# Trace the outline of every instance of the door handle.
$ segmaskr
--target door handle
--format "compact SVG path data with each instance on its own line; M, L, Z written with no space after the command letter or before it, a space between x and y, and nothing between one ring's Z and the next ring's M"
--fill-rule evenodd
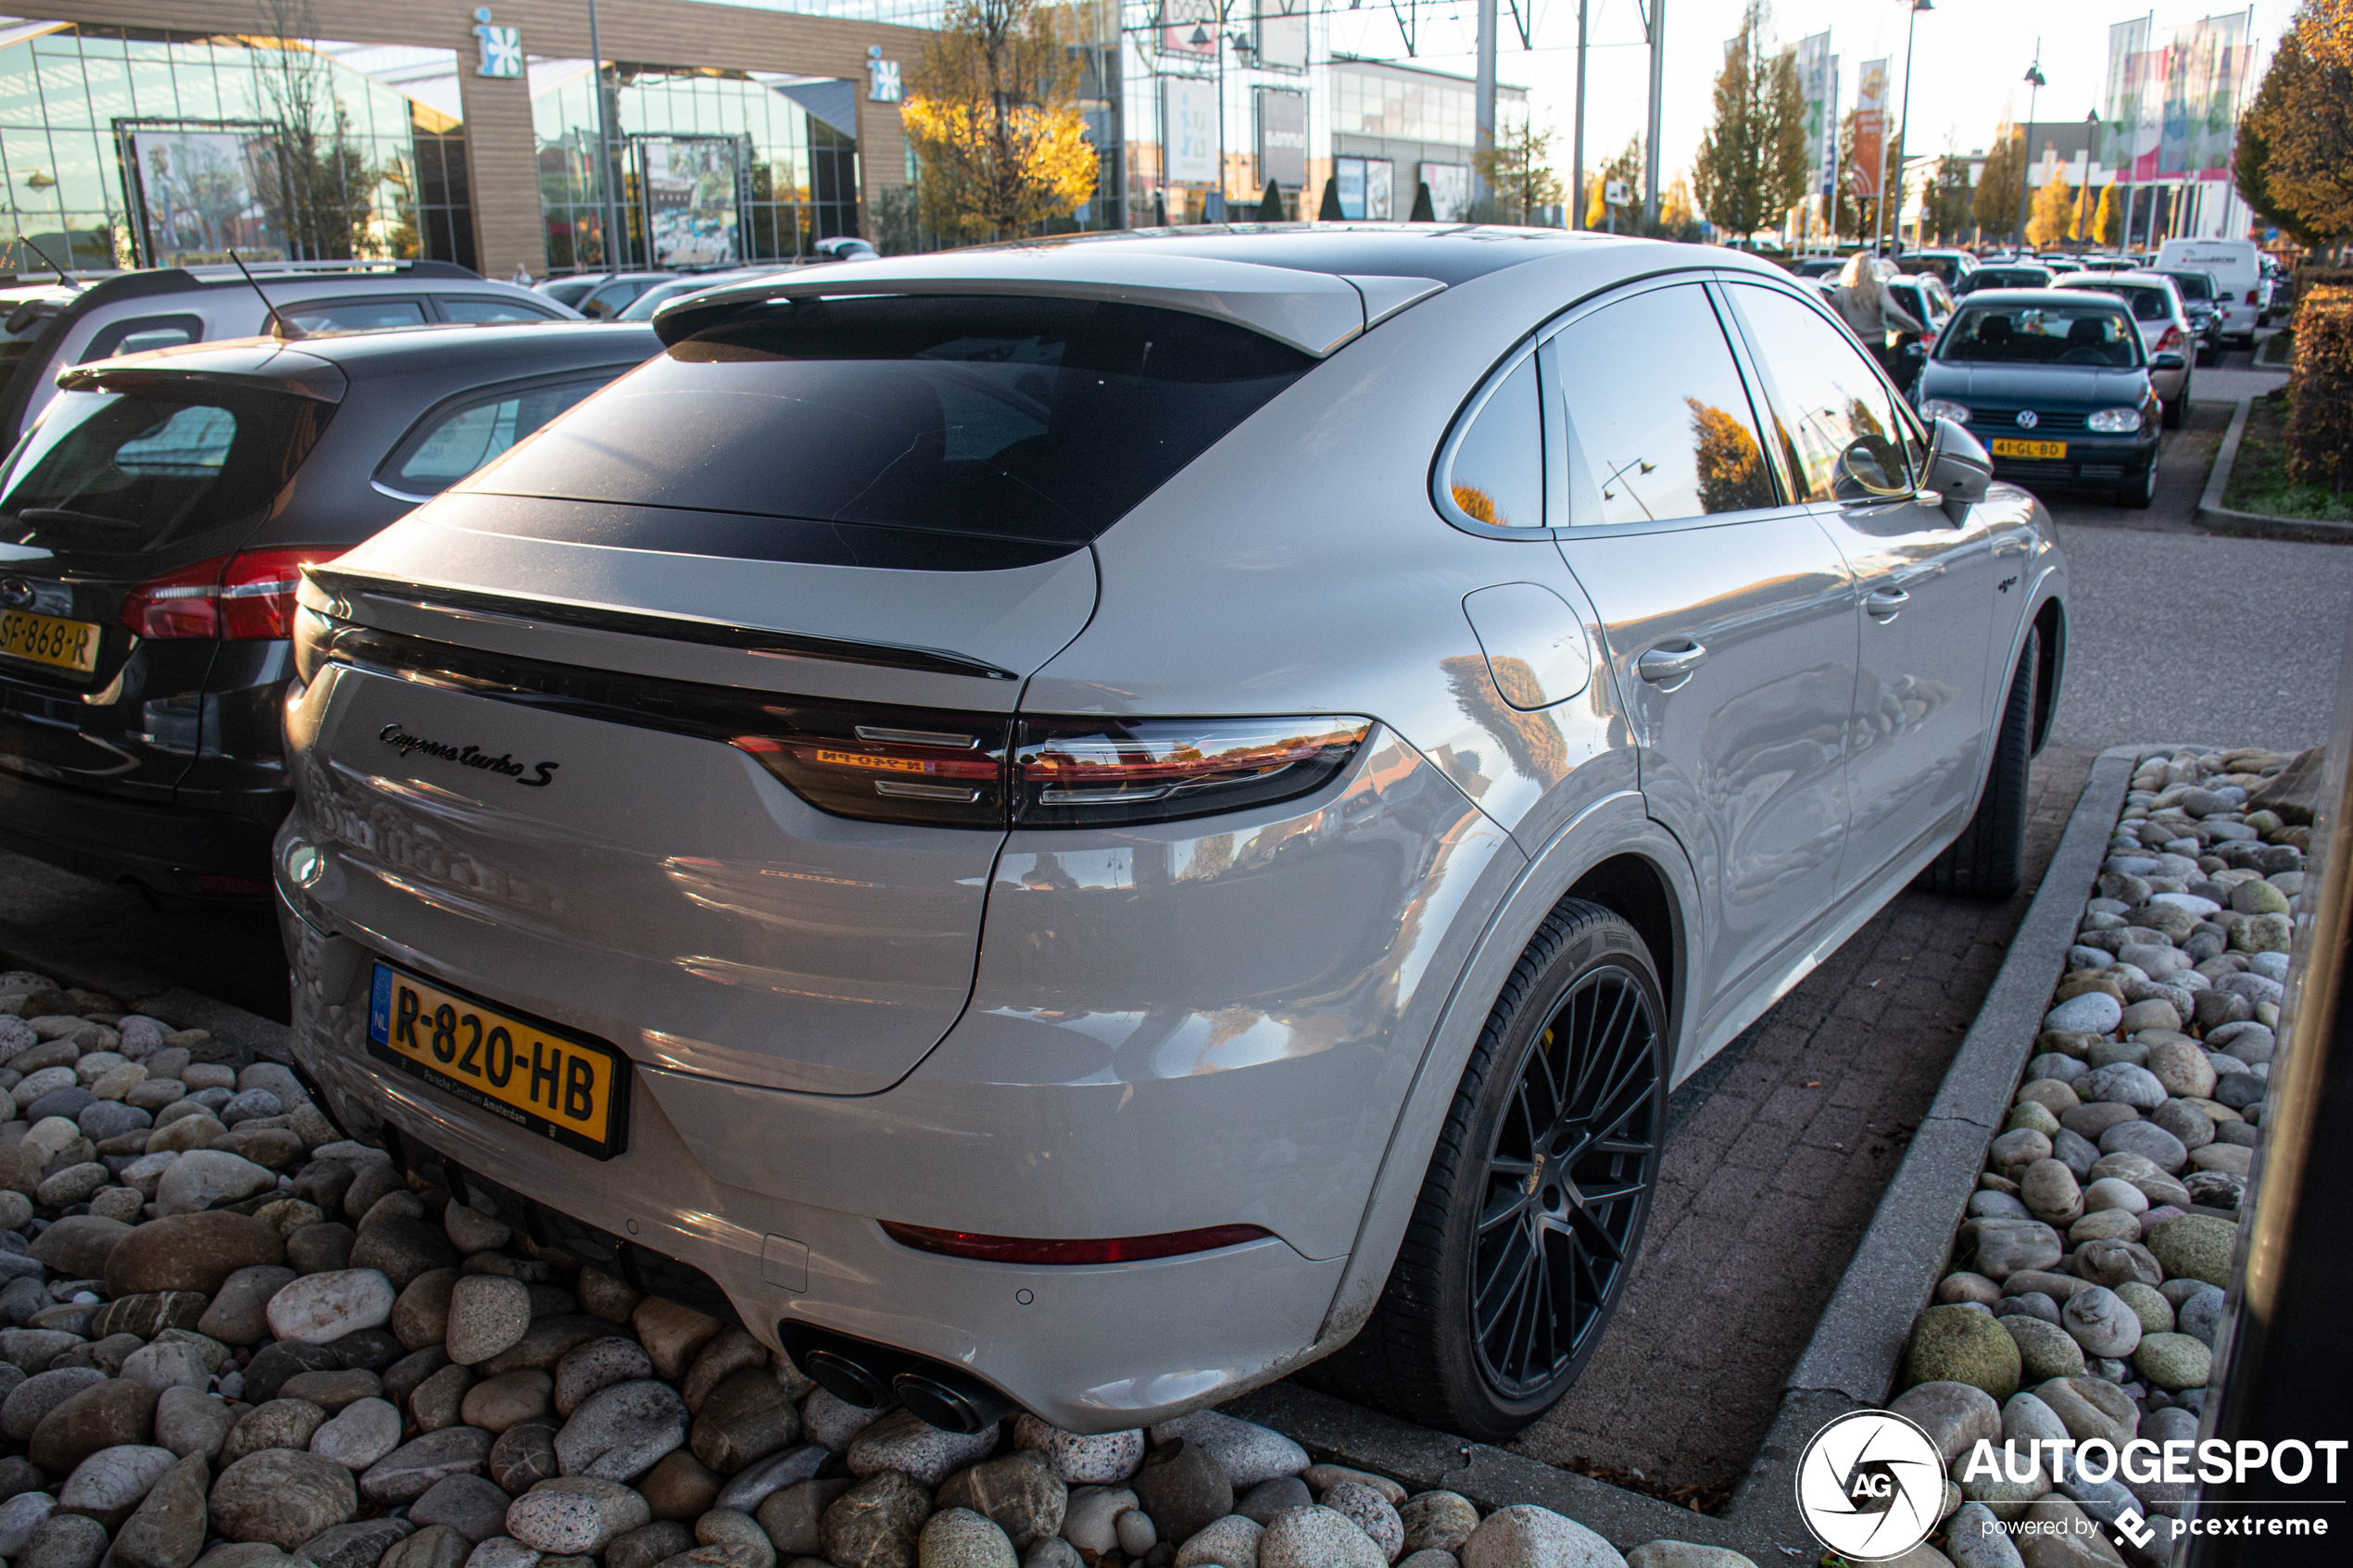
M1637 661L1637 672L1644 681L1670 690L1680 684L1706 660L1707 651L1705 646L1694 642L1685 648L1675 650L1655 647L1643 653Z
M1909 601L1909 594L1901 588L1882 588L1872 591L1866 598L1865 608L1873 619L1884 621L1893 620Z

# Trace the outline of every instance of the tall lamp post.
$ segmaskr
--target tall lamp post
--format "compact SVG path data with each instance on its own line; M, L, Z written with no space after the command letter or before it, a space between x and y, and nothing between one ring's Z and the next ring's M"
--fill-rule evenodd
M587 0L586 7L591 61L591 82L595 94L598 143L598 183L602 210L603 258L607 271L619 272L622 265L618 256L617 208L613 188L613 169L608 108L598 26L596 0Z
M1907 28L1905 81L1898 136L1906 136L1908 129L1908 96L1914 37L1918 14L1933 9L1932 0L1912 0L1907 18ZM1894 219L1885 225L1891 246L1895 247L1900 241L1900 216L1905 181L1904 165L1908 146L1897 159L1897 186ZM1881 216L1885 214L1888 205L1883 180L1880 206ZM1876 232L1873 250L1878 248Z
M2083 180L2078 194L2078 208L2075 222L2077 254L2082 254L2085 243L2084 234L2085 223L2084 207L2093 176L2093 166L2098 119L2094 109L2086 114L2086 144Z
M2026 232L2031 189L2027 176L2031 168L2033 107L2041 86L2047 84L2039 66L2039 42L2038 38L2034 60L2022 79L2030 87L2030 111L2021 140L2021 190L2019 223L2019 248L2021 258L2027 254L2028 241Z

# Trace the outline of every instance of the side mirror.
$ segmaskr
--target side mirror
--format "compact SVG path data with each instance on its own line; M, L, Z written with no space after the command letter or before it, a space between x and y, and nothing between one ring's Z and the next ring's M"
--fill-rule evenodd
M1993 463L1986 450L1964 426L1941 417L1934 421L1929 457L1927 487L1942 495L1944 511L1957 522L1964 518L1969 506L1983 497L1993 479Z
M2185 357L2177 351L2165 351L2155 354L2150 361L2154 370L2177 370L2184 368L2186 364Z

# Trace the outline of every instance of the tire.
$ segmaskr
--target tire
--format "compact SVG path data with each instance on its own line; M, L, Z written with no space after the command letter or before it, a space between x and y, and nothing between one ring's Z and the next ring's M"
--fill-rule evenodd
M2130 509L2145 509L2153 504L2156 489L2156 458L2153 453L2148 465L2140 480L2129 483L2116 493L2116 504Z
M1664 1137L1667 1068L1664 1009L1655 964L1637 933L1617 913L1580 900L1565 900L1549 914L1504 983L1460 1080L1392 1270L1370 1320L1351 1343L1300 1375L1325 1391L1480 1441L1502 1441L1538 1419L1567 1391L1592 1355L1622 1296L1646 1225Z
M2163 429L2180 429L2184 424L2190 398L2192 382L2185 378L2182 390L2176 398L2163 405L2161 419Z
M2022 882L2028 777L2032 747L2032 725L2039 690L2039 629L2030 627L1994 739L1994 754L1985 788L1976 813L1959 836L1930 866L1919 880L1931 892L1986 899L2006 899L2017 892Z

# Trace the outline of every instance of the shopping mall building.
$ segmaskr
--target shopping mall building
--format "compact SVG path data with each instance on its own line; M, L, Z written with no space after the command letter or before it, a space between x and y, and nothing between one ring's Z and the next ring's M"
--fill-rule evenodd
M621 266L715 265L795 257L828 235L885 232L912 173L899 115L902 86L939 19L943 0L68 0L34 17L0 18L0 270L38 270L42 254L88 269L263 257L411 257L451 260L497 277ZM1269 0L1232 31L1218 31L1214 0L1078 0L1057 8L1076 57L1080 105L1102 162L1099 189L1074 226L1114 229L1214 216L1220 187L1233 217L1253 214L1270 180L1290 213L1313 217L1327 181L1347 218L1406 218L1423 183L1441 219L1458 216L1470 193L1473 109L1464 79L1368 56L1387 52L1372 20ZM1503 90L1504 119L1526 112L1524 94Z

